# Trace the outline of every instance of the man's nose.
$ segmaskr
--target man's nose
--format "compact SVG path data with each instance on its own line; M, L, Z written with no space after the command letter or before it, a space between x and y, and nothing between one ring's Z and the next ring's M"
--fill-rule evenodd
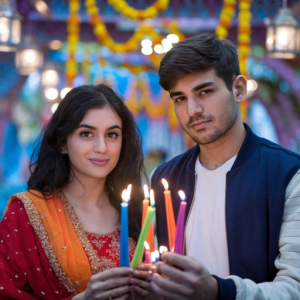
M107 147L105 138L103 137L99 137L95 139L94 151L97 152L101 153L105 153L107 151Z
M195 115L200 114L203 112L203 109L199 102L199 100L194 97L189 97L187 100L187 114L191 117Z

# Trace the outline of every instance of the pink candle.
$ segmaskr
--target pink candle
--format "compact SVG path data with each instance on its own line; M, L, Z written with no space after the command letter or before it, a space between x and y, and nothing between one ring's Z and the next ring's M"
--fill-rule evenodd
M184 244L183 246L184 235L185 217L186 209L186 205L187 205L185 200L186 200L185 194L184 192L180 190L178 193L181 199L181 201L178 215L177 220L176 229L175 244L174 249L174 253L183 254Z
M150 247L148 243L146 242L148 241L144 241L145 253L144 251L145 263L147 263L151 264L151 260Z

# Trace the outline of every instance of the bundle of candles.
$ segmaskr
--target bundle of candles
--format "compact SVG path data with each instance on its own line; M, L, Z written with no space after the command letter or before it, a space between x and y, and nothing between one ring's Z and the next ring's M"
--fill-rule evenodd
M130 199L131 185L129 185L126 190L124 190L122 194L121 215L120 246L120 267L127 267L130 265L131 268L136 269L141 264L144 256L145 263L155 263L160 260L160 255L163 253L168 251L167 247L163 246L159 246L159 251L155 249L154 233L153 231L152 220L155 210L155 202L153 190L150 190L150 198L149 195L149 191L147 185L144 185L144 190L145 198L143 202L142 228L131 264L129 264L128 225L128 204ZM186 207L186 198L183 191L178 192L181 199L181 202L177 219L177 226L175 223L171 194L168 188L168 183L165 179L161 179L165 189L164 193L165 201L167 223L169 247L174 253L183 254L183 247L184 227Z

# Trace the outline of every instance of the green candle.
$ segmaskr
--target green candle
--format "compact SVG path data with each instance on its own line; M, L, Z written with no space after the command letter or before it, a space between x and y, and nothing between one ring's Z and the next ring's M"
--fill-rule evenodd
M154 212L155 212L153 190L151 190L150 193L150 198L151 204L148 208L145 220L140 234L139 237L135 251L134 256L131 263L131 268L133 269L137 269L137 267L141 264L144 252L144 241L146 240Z

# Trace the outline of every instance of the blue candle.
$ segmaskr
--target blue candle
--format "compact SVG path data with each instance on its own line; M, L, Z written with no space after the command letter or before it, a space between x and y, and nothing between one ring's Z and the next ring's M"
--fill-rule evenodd
M123 190L122 197L123 201L121 204L121 218L120 239L120 267L129 267L129 245L128 224L128 208L129 194L127 190Z

